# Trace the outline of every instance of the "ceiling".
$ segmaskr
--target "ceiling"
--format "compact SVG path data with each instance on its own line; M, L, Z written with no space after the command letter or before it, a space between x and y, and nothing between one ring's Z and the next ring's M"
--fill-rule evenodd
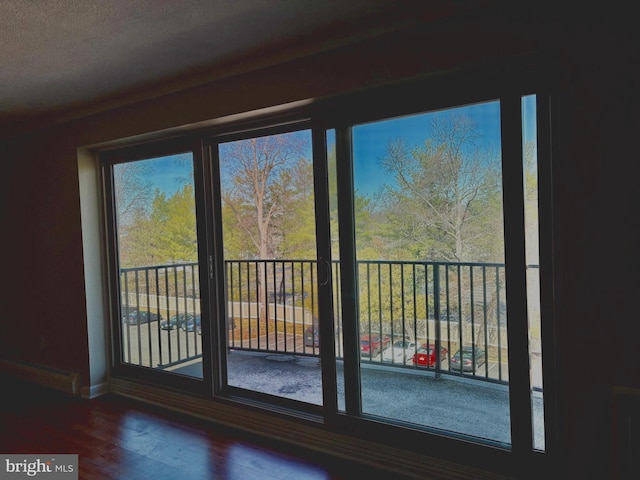
M29 124L35 125L45 118L67 118L189 86L345 44L392 30L450 15L461 6L460 2L421 0L234 0L0 0L0 132L5 133Z

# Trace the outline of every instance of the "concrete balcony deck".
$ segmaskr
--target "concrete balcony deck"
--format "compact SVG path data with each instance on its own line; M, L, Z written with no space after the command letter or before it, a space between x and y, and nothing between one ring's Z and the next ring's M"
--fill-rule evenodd
M436 378L434 370L420 367L382 362L379 356L361 360L361 379L362 411L383 421L400 422L423 428L429 428L468 436L508 445L510 441L509 389L506 363L499 365L494 359L479 367L475 375L449 375L448 356L441 364L443 373ZM321 370L317 347L305 346L302 335L292 333L274 332L250 339L231 335L227 359L227 375L229 385L239 388L317 405L322 405ZM137 326L125 326L127 344L132 346L130 363L137 364L202 379L201 335L180 329L160 330L156 322ZM534 447L544 451L544 420L540 356L532 355L533 385L537 387L532 396ZM339 411L345 410L343 365L341 359L336 360ZM193 358L185 358L188 351Z
M479 441L486 440L510 445L509 386L480 380L444 374L437 379L432 371L399 368L392 365L363 364L361 370L362 409L365 414L377 417L383 421L396 421L433 429L476 437ZM320 362L318 358L290 355L229 350L228 358L229 385L318 405L322 404L322 392ZM537 391L532 394L534 447L544 451L543 401L541 392ZM194 360L187 364L170 369L175 373L197 377L202 377L202 365L200 360ZM337 361L338 409L344 411L344 387L342 361Z

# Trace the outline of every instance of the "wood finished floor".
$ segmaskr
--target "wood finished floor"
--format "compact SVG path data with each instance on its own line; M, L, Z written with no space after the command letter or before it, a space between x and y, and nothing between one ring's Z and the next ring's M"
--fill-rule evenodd
M110 394L90 401L71 398L58 392L0 376L0 384L2 407L0 414L0 453L74 453L79 455L79 478L88 480L123 479L181 480L188 479L253 480L326 480L391 478L395 476L300 450L295 453L281 445L270 445L266 441L195 419Z

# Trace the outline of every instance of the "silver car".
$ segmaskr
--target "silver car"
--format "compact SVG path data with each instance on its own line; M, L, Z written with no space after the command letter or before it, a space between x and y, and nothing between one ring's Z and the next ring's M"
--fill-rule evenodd
M388 348L383 353L383 362L390 362L398 364L405 364L409 361L411 361L416 351L417 346L416 342L409 340L397 340Z

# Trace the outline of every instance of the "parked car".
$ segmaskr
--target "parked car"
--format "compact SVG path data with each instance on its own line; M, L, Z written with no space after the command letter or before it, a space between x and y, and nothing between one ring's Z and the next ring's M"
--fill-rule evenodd
M201 320L201 316L196 314L195 330L198 334L202 335ZM229 330L235 329L236 327L236 322L235 318L232 318L231 321L228 321L228 326ZM189 329L188 329L187 331L194 331Z
M199 315L195 315L195 317L189 319L181 325L181 327L184 331L189 332L193 332L201 329L201 316Z
M123 322L128 324L132 324L134 325L139 323L142 324L162 320L161 314L144 310L139 311L135 309L130 309L127 315L123 315Z
M475 372L479 367L485 363L485 351L479 347L471 346L464 346L461 350L455 353L450 360L450 370L455 371L465 371Z
M437 360L436 353L437 349L435 344L422 344L413 356L412 363L417 366L432 367L436 366ZM440 361L445 360L448 354L448 350L443 346L441 346L440 351Z
M375 357L390 346L391 340L389 336L385 336L381 337L377 334L367 335L360 335L360 350L361 356L368 356Z
M448 317L446 313L441 313L440 316L440 321L443 322L455 323L459 323L459 317L458 313L454 312L452 312L448 315Z
M386 349L383 353L383 361L404 364L407 360L411 360L416 351L416 342L409 340L398 340L392 344L390 348Z
M180 313L182 314L177 314L170 317L169 321L162 321L160 325L162 330L172 330L181 327L189 321L187 320L193 319L193 314Z
M122 314L121 319L122 317L122 321L126 323L128 320L129 316L136 315L137 311L137 309L133 307L128 307L122 306L121 308Z
M312 325L314 326L310 326L305 330L304 337L304 345L310 347L319 347L319 334L318 329L316 324Z

